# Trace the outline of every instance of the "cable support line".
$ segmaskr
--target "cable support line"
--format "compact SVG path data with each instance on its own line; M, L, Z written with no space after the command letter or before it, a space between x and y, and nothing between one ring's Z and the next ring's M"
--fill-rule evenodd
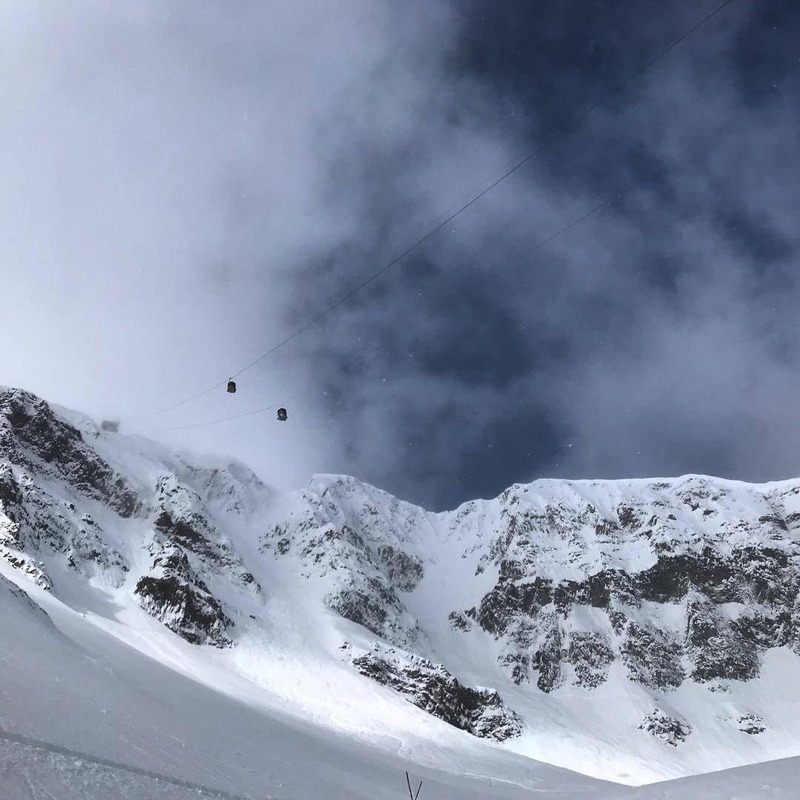
M533 252L545 246L560 236L611 204L614 199L623 196L629 189L603 201L548 237L536 244L529 252ZM277 403L249 411L212 420L174 427L158 429L153 432L170 432L203 427L255 415L279 408L284 403ZM361 362L378 350L379 345L358 358L345 363L343 369ZM288 397L287 401L294 399L307 387L314 383L312 379L304 387Z
M635 187L630 187L606 199L532 247L529 252L537 251L608 206L615 200L626 194ZM277 403L272 405L246 412L213 420L186 425L159 429L152 432L170 432L206 426L253 415L276 409L283 404ZM360 357L344 365L345 368L363 360L381 347L377 347ZM197 398L225 385L227 381L223 381L216 385L195 396ZM160 413L164 413L170 409L165 409L161 412L157 412L146 417L138 418L134 421L146 419ZM302 389L285 399L292 400ZM190 400L186 400L177 405L183 405ZM237 376L241 373L236 373L233 377ZM307 386L314 382L310 381Z
M168 412L180 407L192 401L209 394L213 391L226 385L227 381L222 381L190 397L151 413L140 417L128 418L127 422L132 423L144 421Z
M291 395L285 398L285 402L277 403L237 414L205 421L180 426L158 429L152 432L171 432L203 427L264 413L264 412L277 409L306 391L316 380L312 379L304 384L301 388ZM341 369L343 370L362 362L382 347L379 345L362 354L357 358L344 363Z
M265 352L229 376L234 379L257 365L312 327L396 265L488 194L496 187L564 136L572 132L584 121L613 97L624 92L630 84L640 77L650 68L735 1L726 0L685 32L676 38L649 60L587 109L579 114L535 149L508 169L471 199L465 203L366 279L324 309L318 314ZM148 419L178 408L225 385L227 381L221 381L211 387L139 419Z
M161 433L168 432L179 431L209 426L228 421L255 415L279 408L282 404L279 403L263 407L253 410L235 415L215 419L186 425L159 429L153 432ZM293 396L286 399L291 400Z

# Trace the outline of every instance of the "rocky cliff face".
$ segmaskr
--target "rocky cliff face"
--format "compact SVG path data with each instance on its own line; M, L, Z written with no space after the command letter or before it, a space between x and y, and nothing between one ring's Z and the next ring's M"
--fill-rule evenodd
M403 694L416 706L456 727L479 737L502 741L518 736L522 730L522 721L518 714L508 708L496 691L467 687L460 682L442 665L377 644L372 650L354 658L352 663L360 673Z
M116 472L95 453L77 429L55 414L46 402L26 392L12 390L0 393L0 451L6 459L18 467L28 469L40 480L48 478L59 479L81 493L105 503L123 517L130 517L139 511L138 498L123 476Z
M410 533L428 525L425 512L351 478L337 476L330 479L320 478L313 481L309 489L301 493L285 517L262 537L261 550L278 558L293 557L298 560L300 577L328 585L324 600L327 607L343 617L364 627L385 641L404 647L414 647L421 635L417 621L404 605L402 595L414 590L424 575L423 559L411 551Z
M224 482L218 470L200 470L173 459L170 463L149 463L146 475L124 475L98 452L119 436L102 432L85 418L79 428L40 399L19 390L0 391L0 557L57 596L63 587L49 574L64 567L88 581L115 588L126 587L141 607L189 642L226 646L232 643L228 633L235 623L209 588L209 583L224 581L252 594L260 589L218 527L199 494L189 483L194 478L214 498L213 488ZM228 484L235 486L238 482L228 474Z
M680 687L683 681L748 680L758 676L762 654L768 649L787 646L799 653L800 523L798 486L783 484L764 490L697 477L667 482L632 482L615 486L619 499L602 497L608 487L600 483L568 484L551 482L508 490L497 501L490 543L476 570L496 570L495 585L473 606L453 615L452 624L464 632L478 626L503 643L502 664L517 684L532 682L545 693L565 684L596 687L606 679L611 665L619 660L632 680L658 690Z
M286 520L271 536L276 558L298 551L309 578L338 574L337 591L328 596L329 607L397 646L426 653L425 631L409 610L420 580L438 581L450 567L431 554L444 546L451 561L476 564L473 572L458 575L461 586L475 585L471 606L441 609L454 632L467 638L477 630L492 637L498 644L497 667L516 685L549 694L570 686L592 691L606 683L612 670L622 670L627 679L662 698L690 681L724 693L727 682L757 679L765 652L787 646L799 653L800 627L800 487L794 482L758 487L696 476L668 481L582 482L547 481L511 488L495 500L469 503L446 514L426 514L347 478L319 479L315 491L304 492L305 510L298 518ZM676 747L691 735L691 725L658 709L643 719L639 728ZM420 700L417 688L409 690L405 671L372 656L362 656L357 666L364 673Z
M696 476L671 480L599 482L544 481L510 488L494 500L470 502L452 512L432 514L348 477L318 475L304 491L280 497L241 464L195 464L156 445L99 430L91 421L59 410L23 391L0 390L0 557L18 573L59 596L73 596L77 586L125 597L191 644L235 647L241 629L268 612L273 576L320 604L320 620L336 615L361 643L344 646L341 657L363 676L386 685L421 708L474 735L501 740L516 736L537 721L523 718L509 698L599 692L615 673L652 699L637 728L678 749L693 736L693 726L669 703L686 684L726 694L733 685L758 679L769 651L800 652L800 480L757 486ZM757 707L729 711L731 726L751 738L770 730ZM480 659L495 660L478 684L452 651L480 641Z

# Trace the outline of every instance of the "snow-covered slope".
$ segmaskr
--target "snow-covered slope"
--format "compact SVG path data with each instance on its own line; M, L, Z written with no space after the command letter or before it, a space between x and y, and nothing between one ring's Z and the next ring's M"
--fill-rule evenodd
M248 798L394 798L402 788L405 768L427 783L436 796L448 798L481 798L491 779L500 798L523 798L523 787L587 789L597 784L588 779L499 750L486 751L485 745L465 735L466 743L436 739L418 722L416 733L404 740L386 735L357 740L330 725L324 727L283 712L275 698L235 675L224 659L203 657L203 651L171 634L163 636L141 624L129 633L132 641L146 636L156 657L148 657L121 640L125 631L109 634L93 619L69 608L40 588L29 585L30 597L0 575L0 797L9 800L31 797L80 798L122 796L159 797L182 797L197 789ZM111 786L121 793L103 794ZM371 700L369 686L363 700Z
M791 688L800 677L800 661L797 657L800 481L757 486L696 476L670 480L598 482L543 481L510 489L494 500L468 503L451 513L429 514L349 478L319 475L264 542L290 575L306 576L321 603L367 628L385 643L356 634L350 641L353 663L363 672L401 690L414 702L452 721L454 709L463 716L461 727L490 736L480 718L491 717L507 748L566 767L617 780L637 783L799 753L798 699ZM464 693L488 687L483 712L464 714ZM446 709L438 698L443 694L452 700ZM419 658L410 667L408 650Z
M793 688L799 680L800 480L756 486L698 476L677 479L603 482L539 481L443 514L432 514L349 477L318 475L304 491L282 495L263 484L245 465L176 455L147 440L102 431L90 420L18 390L0 390L0 569L1 645L0 727L17 738L2 744L9 762L59 761L74 751L97 760L98 775L123 764L191 783L248 796L397 796L397 777L410 764L444 796L478 796L491 780L497 797L521 796L522 788L598 793L598 784L539 762L632 784L800 754L800 710ZM303 771L304 754L320 751L326 775Z

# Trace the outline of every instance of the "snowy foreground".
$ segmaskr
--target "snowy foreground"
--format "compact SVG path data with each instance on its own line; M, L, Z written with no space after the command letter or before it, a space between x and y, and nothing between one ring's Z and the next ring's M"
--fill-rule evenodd
M405 769L425 782L426 797L479 798L490 792L498 798L524 798L527 789L581 792L601 787L602 783L505 752L463 734L451 736L442 722L440 734L426 729L427 715L400 702L396 713L417 716L418 734L404 740L376 730L357 738L335 730L335 719L319 725L280 713L280 699L239 678L222 661L142 624L127 637L148 637L153 644L147 656L102 629L93 614L70 610L40 590L28 588L50 618L3 578L0 584L0 662L1 672L0 795L5 800L28 798L195 797L199 787L210 796L301 798L389 798L402 796ZM367 685L361 695L339 697L344 714L353 704L379 702L391 713L392 697ZM319 692L344 692L347 688L322 681Z
M419 800L489 798L781 799L800 797L800 748L800 612L797 601L800 530L800 481L754 486L695 476L665 481L574 482L543 481L434 515L344 476L318 476L305 491L280 496L239 463L188 460L146 440L99 431L92 421L17 390L0 391L0 800L200 797L375 800L407 796L404 772L425 783Z
M418 734L403 740L374 730L367 736L351 737L328 725L302 721L279 712L279 703L225 671L223 664L197 656L190 646L162 639L149 657L102 630L91 617L68 609L36 590L31 590L51 619L5 579L0 582L0 699L3 727L0 736L0 796L7 800L80 798L84 800L212 797L309 799L398 798L404 795L403 770L424 781L422 797L441 799L552 797L630 798L647 799L797 798L800 779L800 759L789 759L632 789L603 782L517 756L469 737L431 729L425 714L397 707L396 713L418 715ZM345 710L356 702L391 701L388 697L370 698L368 689L358 698L340 698ZM177 660L196 675L193 679L174 668ZM148 634L144 627L131 636Z

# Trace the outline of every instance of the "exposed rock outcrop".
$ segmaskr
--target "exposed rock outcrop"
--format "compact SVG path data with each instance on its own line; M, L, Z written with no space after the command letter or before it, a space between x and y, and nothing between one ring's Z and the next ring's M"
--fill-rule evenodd
M223 469L193 468L172 457L167 460L164 473L152 485L149 473L153 464L144 459L145 474L125 476L98 453L100 443L110 452L107 435L89 420L72 415L76 425L40 399L20 390L0 390L0 557L42 587L60 593L49 574L63 566L97 583L118 589L126 586L141 607L188 641L227 647L234 622L208 584L229 585L251 596L260 588L212 517L200 494L185 481L194 479L223 513L240 514L250 512L269 492L246 468L234 466L230 475ZM147 564L143 573L131 575L131 564ZM140 532L131 538L121 533L125 529ZM123 446L122 437L114 437L115 446ZM122 462L136 464L136 457Z
M210 644L217 647L226 647L232 643L228 633L234 623L224 612L219 601L213 596L199 575L190 565L187 555L179 547L167 545L154 560L150 573L141 577L137 582L134 592L141 607L187 641L194 644Z
M402 504L387 494L344 477L320 477L300 497L301 502L293 508L284 522L274 527L262 540L261 551L298 559L302 577L329 585L324 602L329 609L391 643L406 648L413 647L420 637L419 623L404 606L403 595L414 590L424 575L422 558L402 546L408 530L400 525L419 526L425 523L425 512L407 504Z
M676 747L685 741L692 731L691 726L684 721L668 715L659 709L655 709L652 713L645 717L638 729L643 730L671 746Z
M600 685L606 678L611 661L621 660L630 679L654 689L674 689L689 677L694 681L749 680L758 675L764 650L787 645L798 651L798 591L800 587L800 545L792 532L800 526L798 487L776 484L772 490L744 489L747 505L722 482L694 477L667 482L631 482L625 499L600 509L602 483L545 483L536 487L515 487L501 495L491 522L491 541L478 564L478 575L496 569L496 582L474 607L451 614L451 624L466 632L470 620L504 644L500 660L516 683L533 682L543 691L552 691L568 680L581 686ZM590 609L597 626L584 630L570 620ZM458 513L458 525L469 525L471 513Z
M750 713L738 717L737 722L738 729L742 732L751 735L757 735L763 733L767 728L762 718L758 714Z
M57 415L46 402L23 390L0 390L0 453L18 466L30 469L39 476L57 477L79 491L106 503L124 518L137 514L141 507L136 493L123 476L117 472L96 453L84 440L79 430Z
M522 722L519 716L505 705L496 691L485 689L475 689L463 685L444 667L423 658L389 648L378 646L373 650L353 659L352 663L360 673L405 695L411 703L453 726L466 731L478 737L502 741L521 735Z

